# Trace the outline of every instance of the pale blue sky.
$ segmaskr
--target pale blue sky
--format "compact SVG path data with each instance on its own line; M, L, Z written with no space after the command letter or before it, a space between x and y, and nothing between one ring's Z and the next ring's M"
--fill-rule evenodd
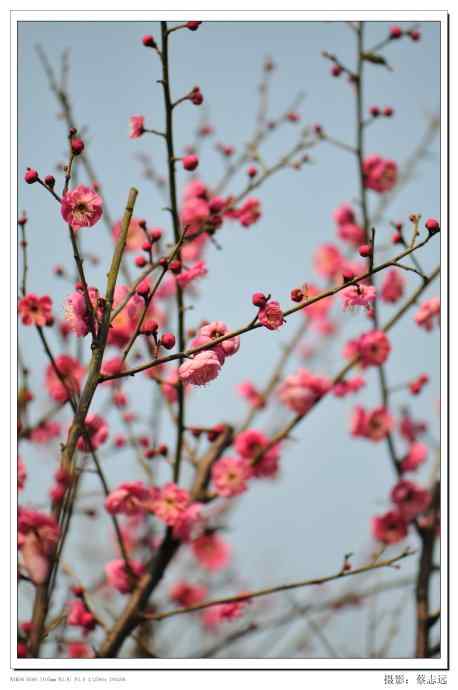
M19 26L19 209L27 208L30 258L29 289L40 294L52 293L58 311L70 289L51 275L52 266L72 260L67 233L54 200L39 188L21 183L25 166L36 167L44 177L65 154L65 125L56 118L57 106L33 47L41 43L55 68L64 49L71 47L69 85L77 123L87 128L88 149L112 214L120 217L131 184L140 189L136 215L171 231L163 200L142 176L135 154L147 152L159 168L165 161L162 141L152 136L133 141L127 138L129 115L144 114L147 126L160 128L164 119L157 57L141 46L141 36L149 32L159 38L159 23L119 22L22 22ZM368 387L357 399L325 400L296 431L284 450L281 477L277 482L259 482L241 501L228 534L243 578L253 588L335 571L346 551L356 551L360 560L368 556L370 516L385 509L393 478L385 446L349 440L348 423L354 402L375 406L379 400L375 372L368 373ZM196 33L185 31L172 34L171 79L175 99L198 83L203 92L210 122L217 128L214 140L233 144L239 151L253 130L258 97L257 90L263 59L270 54L278 66L272 85L273 116L284 110L300 90L306 94L300 110L304 123L321 123L331 136L354 144L354 97L345 80L329 77L329 63L320 56L323 49L335 53L347 65L354 65L355 37L347 25L337 22L207 22ZM313 164L299 172L283 171L260 188L263 218L248 230L228 222L218 237L224 251L209 247L209 275L201 284L199 301L188 317L188 326L204 319L221 319L236 328L251 317L250 294L261 289L287 305L290 289L308 280L318 282L312 271L312 255L318 244L336 239L331 213L341 203L357 197L356 167L350 155L324 143L312 152ZM427 116L439 111L440 25L426 22L418 45L407 39L390 44L385 53L394 71L368 65L364 107L393 105L396 117L375 122L367 131L366 151L404 162L423 137ZM189 422L204 425L240 419L244 411L234 385L248 377L261 385L297 322L297 317L276 333L258 331L243 338L239 354L227 363L219 379L193 394L189 407ZM392 334L393 351L387 370L390 384L406 381L425 371L432 373L432 382L415 404L417 417L431 419L433 435L438 436L439 344L437 335L416 331L413 345L412 310ZM388 220L406 219L411 212L439 217L439 149L436 141L406 190L396 199L376 233L381 243L391 236ZM102 256L100 268L87 267L90 283L101 287L112 247L102 224L81 233L84 249ZM24 446L23 454L31 475L42 479L25 497L45 496L56 455ZM347 614L333 636L335 646L364 654L365 615ZM345 317L345 333L315 366L333 374L341 367L341 349L347 337L368 328L367 318L359 314ZM187 102L176 111L176 151L191 143L201 112ZM36 334L29 331L21 344L40 394L44 358ZM220 177L223 165L212 144L204 145L199 169L203 180L211 183ZM273 137L265 152L270 163L294 143L295 129L292 124ZM106 464L111 486L132 476L133 466L127 454ZM407 618L393 650L401 657L412 654L413 627ZM146 410L151 395L140 380L130 384L138 411ZM367 24L367 47L377 44L387 33L388 23ZM438 241L418 255L426 271L435 266L440 254ZM236 193L244 187L244 176L236 178L228 191ZM412 400L399 393L393 411ZM394 307L381 307L382 322L392 314ZM417 285L418 277L408 274L410 291ZM180 170L178 177L180 190L187 178ZM427 294L439 294L438 282ZM269 413L258 424L268 427ZM170 428L163 439L171 442ZM401 572L412 569L407 562ZM390 572L379 577L394 578Z

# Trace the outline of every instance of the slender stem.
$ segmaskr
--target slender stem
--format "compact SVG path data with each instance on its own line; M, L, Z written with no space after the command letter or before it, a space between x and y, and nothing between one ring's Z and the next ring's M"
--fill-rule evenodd
M100 380L105 381L132 376L144 370L164 364L178 359L181 360L213 347L217 344L234 337L264 327L258 322L255 323L252 318L247 325L217 338L206 344L192 348L182 352L161 357L146 363L125 371L111 375L101 376ZM329 289L311 298L310 298L283 312L285 318L297 312L305 309L309 306L325 298L336 294L347 287L356 284L374 274L394 265L400 260L406 256L424 246L430 241L431 237L429 236L413 248L408 248L397 256L373 268L372 272L368 271L361 275L345 283Z
M161 50L162 72L162 82L164 96L166 125L166 133L167 161L171 210L175 243L180 243L180 225L178 211L175 170L175 157L173 135L173 108L170 90L169 59L169 33L166 22L161 22L161 33L162 41ZM184 385L180 382L177 388L178 394L178 408L177 431L173 478L177 484L179 480L185 423L185 406ZM176 296L177 306L178 334L178 347L181 353L185 350L185 314L182 288L177 284ZM178 249L178 259L181 260L181 253Z
M372 562L362 567L347 571L341 569L338 573L327 576L290 583L258 590L250 593L216 599L188 607L184 607L160 613L147 614L143 618L147 620L161 621L174 616L203 610L213 606L234 602L248 602L253 599L277 593L310 586L318 585L371 571L378 569L392 566L401 560L413 554L413 551L407 550L397 556L388 560Z

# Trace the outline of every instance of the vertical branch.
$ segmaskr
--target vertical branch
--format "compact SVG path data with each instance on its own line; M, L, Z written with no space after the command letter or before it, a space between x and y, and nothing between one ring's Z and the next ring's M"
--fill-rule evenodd
M176 191L175 158L173 136L173 106L171 98L169 68L169 54L168 47L169 34L166 22L161 22L161 32L162 44L161 48L162 74L162 83L164 95L166 126L166 133L167 161L170 201L170 209L172 217L175 244L180 241L180 226ZM173 476L175 482L179 481L181 459L182 455L185 424L185 412L184 387L180 381L177 386L178 396L178 407L177 432ZM185 348L185 326L183 292L181 288L177 283L176 297L177 301L178 339L179 352L183 352ZM182 253L178 250L178 260Z
M129 192L128 199L121 225L121 234L115 249L107 279L104 312L98 335L92 345L92 353L86 382L78 402L75 414L67 436L67 441L62 450L60 462L62 468L72 473L74 456L78 440L84 430L84 423L97 386L110 324L110 319L116 283L126 243L128 231L138 191L132 187ZM46 582L36 588L32 619L33 624L29 646L31 657L38 657L45 622L49 605L49 576Z
M429 591L431 576L433 572L433 559L434 545L436 537L436 517L439 511L440 499L440 482L436 482L433 490L432 501L431 524L418 530L422 542L419 569L417 578L416 591L416 641L415 654L416 658L428 658L432 655L429 642L429 633L433 619L430 615L430 602Z

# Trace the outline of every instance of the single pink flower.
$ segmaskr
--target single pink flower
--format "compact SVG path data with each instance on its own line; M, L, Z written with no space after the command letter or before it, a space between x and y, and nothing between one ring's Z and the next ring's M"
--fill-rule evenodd
M173 526L173 534L174 538L184 542L188 542L198 537L204 529L205 523L205 519L202 512L203 505L195 501L179 514Z
M36 584L42 584L47 580L51 565L51 558L58 541L60 532L59 526L54 517L37 511L20 508L18 516L18 546L21 550L24 566L32 581Z
M219 375L221 368L221 364L216 354L211 350L197 353L193 358L187 359L180 366L178 370L179 377L183 383L202 386L215 379Z
M338 237L342 240L349 243L354 246L357 247L363 243L365 239L365 233L364 228L354 223L349 222L349 223L339 225L337 231Z
M297 372L286 377L284 381L279 388L278 394L281 402L293 411L300 415L305 415L313 406L317 401L330 391L332 384L331 380L326 377L316 375L305 369L300 368Z
M374 442L378 442L385 438L394 429L394 419L385 407L381 406L367 412L362 406L355 406L351 422L351 432L352 436L366 438Z
M17 482L18 492L24 489L25 484L27 476L27 471L25 465L18 455L17 462Z
M152 500L154 496L154 492L141 481L125 482L121 484L106 497L105 502L105 508L111 514L123 514L127 516L143 515L150 510Z
M384 302L391 303L395 303L403 296L405 288L406 281L401 272L397 269L393 268L386 272L380 291L381 298Z
M130 581L126 567L126 562L122 559L115 559L106 564L104 569L108 585L112 587L123 594L131 593L136 583ZM138 561L129 558L129 564L131 572L131 576L135 581L135 578L140 578L145 572L145 568L143 564Z
M211 475L213 484L216 492L219 496L231 497L242 494L247 488L247 481L252 473L249 462L246 458L224 457L216 462L212 467Z
M204 261L199 260L176 276L176 281L181 288L184 288L194 281L199 278L204 277L208 274L208 270Z
M207 608L202 611L202 618L201 618L203 626L209 631L214 631L220 624L224 622L223 612L224 608L224 604L216 604Z
M141 250L142 246L147 238L144 228L144 220L135 217L131 219L127 235L126 246L126 251L129 252ZM121 234L121 219L115 223L112 229L112 233L113 239L117 242Z
M270 444L270 439L263 433L255 429L249 429L238 434L234 442L235 450L245 459L256 463L251 462L251 472L254 477L267 477L272 478L276 476L279 466L280 448L279 443L265 450Z
M83 634L86 634L94 629L96 625L96 621L92 613L87 609L85 603L79 598L69 602L68 607L67 624L70 626L81 627Z
M396 506L403 518L408 522L416 518L419 514L424 512L429 506L431 502L431 495L429 491L408 480L400 480L393 488L391 492L391 499Z
M423 303L415 315L415 321L417 325L427 331L431 331L436 323L440 324L440 301L439 297L433 297Z
M108 426L105 420L98 414L91 414L86 417L84 427L88 436L88 440L85 435L81 435L77 443L77 448L82 451L89 452L96 449L106 442L108 435Z
M109 376L121 373L125 364L120 356L115 356L107 360L103 361L101 368L101 374L104 376ZM115 385L120 382L115 379L111 379L113 380L108 381L103 384L108 386Z
M231 218L239 220L240 224L244 227L249 227L260 219L261 215L261 205L259 199L252 197L246 199L242 206L239 209L233 208L224 212L224 215Z
M336 245L332 244L323 244L316 250L314 257L314 268L317 273L327 279L334 279L341 273L342 265L344 259L340 251Z
M389 339L383 331L379 330L373 330L362 334L356 339L349 341L344 348L344 356L349 359L359 358L359 363L362 368L366 368L370 366L377 366L384 363L387 359L391 350L391 345Z
M260 409L264 407L266 403L264 398L262 394L258 391L251 381L248 380L243 382L237 386L237 390L240 396L247 400L248 403L255 409Z
M200 565L210 571L217 571L225 568L229 564L231 553L231 549L229 545L220 538L215 532L204 534L193 541L191 545L192 552L199 562Z
M346 287L339 292L339 295L342 300L344 310L351 309L359 306L368 307L375 302L376 296L376 287L356 284Z
M40 297L32 293L30 293L20 300L18 308L23 325L33 325L41 327L45 326L52 317L52 299L47 295Z
M371 155L366 158L363 163L363 169L364 183L365 187L373 190L379 193L384 193L390 191L395 185L397 181L398 169L397 164L391 160L386 160L377 155Z
M399 511L393 510L382 515L372 518L372 531L374 538L388 545L396 544L403 540L407 535L407 524L404 518Z
M278 330L283 324L285 322L280 304L276 301L272 300L259 309L258 316L258 322L270 330Z
M338 226L344 225L355 222L355 213L351 205L347 203L342 203L332 214L334 220Z
M419 442L415 442L411 444L408 452L401 462L401 472L409 472L416 471L420 465L425 462L428 454L428 449L426 445Z
M83 227L90 227L96 224L102 216L103 212L103 205L102 198L91 188L83 185L79 185L74 189L69 191L63 196L61 204L61 212L62 216L67 223L72 226L73 230L77 230Z
M322 322L328 315L333 303L333 296L328 296L310 304L304 308L302 313L313 322ZM308 284L304 286L303 291L305 299L309 300L319 295L319 294L324 291L312 284Z
M118 285L115 290L113 308L114 312L123 305L121 310L112 320L108 335L108 344L122 348L128 343L136 327L144 307L144 301L139 295L135 294L130 297L126 303L125 302L129 295L129 287L126 285Z
M70 328L77 336L82 337L86 336L90 330L90 317L89 312L86 306L86 300L82 290L75 290L66 300L64 304L64 317ZM97 316L102 316L98 307L99 291L95 288L89 288L88 293L93 309L93 313Z
M46 370L46 377L45 384L50 397L59 402L65 402L69 399L69 394L79 394L81 382L85 372L84 367L75 359L68 355L61 355L55 358L55 364L60 374L60 378L57 374L52 364L49 364ZM65 385L61 382L61 378L64 381Z
M410 444L417 440L419 436L423 435L427 430L428 426L425 422L413 420L409 413L405 409L402 414L399 426L399 431L402 437L406 439Z
M226 335L231 332L229 328L224 322L218 321L214 321L202 326L199 331L197 336L200 345ZM223 364L226 356L231 356L237 352L238 352L240 345L240 336L234 336L216 345L212 350L217 354L221 364Z
M34 428L32 430L30 434L30 440L35 443L40 444L45 444L55 438L59 437L61 430L61 425L57 422L50 420L44 420Z
M188 491L178 487L175 483L169 482L160 489L152 501L151 507L156 517L164 522L169 526L173 527L182 513L189 507L190 501L190 496Z
M350 379L343 380L338 382L333 386L332 391L335 397L339 398L347 395L351 393L357 393L360 389L366 385L365 380L361 377L357 376Z
M204 586L194 585L184 580L180 580L173 585L169 590L169 598L181 607L189 607L200 604L201 602L205 600L207 593L207 587Z
M82 642L72 642L68 644L67 648L68 658L94 658L95 656L94 652L90 646Z
M140 115L134 115L129 118L129 128L130 126L129 134L129 138L133 139L138 138L144 133L144 117Z

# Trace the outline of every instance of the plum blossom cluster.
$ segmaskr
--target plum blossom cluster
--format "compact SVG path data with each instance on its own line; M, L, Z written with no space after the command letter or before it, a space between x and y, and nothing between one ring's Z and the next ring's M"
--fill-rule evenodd
M87 303L83 288L77 285L77 289L66 299L64 306L64 318L70 330L74 332L78 337L84 337L90 332L91 324L91 314L89 309L92 308L92 314L96 319L100 320L102 316L102 311L99 299L99 292L97 288L92 287L88 288L88 296L91 307Z
M352 360L358 357L358 363L361 368L365 369L372 366L379 366L385 363L391 351L391 344L386 334L380 330L373 330L362 334L357 338L349 341L344 348L344 358Z
M440 320L440 300L437 296L424 301L415 315L415 321L418 326L429 332L433 330L435 324L439 324Z
M178 370L178 376L183 383L198 386L202 386L217 378L226 359L238 352L240 345L240 340L239 336L234 336L214 345L215 346L192 355L181 364ZM226 324L220 321L215 321L204 325L199 329L195 337L190 344L191 349L209 345L212 342L223 336L227 335L230 331Z
M431 501L431 495L429 491L409 480L400 479L392 489L390 496L393 505L392 509L380 516L375 516L372 520L372 532L374 537L378 540L388 545L395 544L406 538L409 524L429 508Z

